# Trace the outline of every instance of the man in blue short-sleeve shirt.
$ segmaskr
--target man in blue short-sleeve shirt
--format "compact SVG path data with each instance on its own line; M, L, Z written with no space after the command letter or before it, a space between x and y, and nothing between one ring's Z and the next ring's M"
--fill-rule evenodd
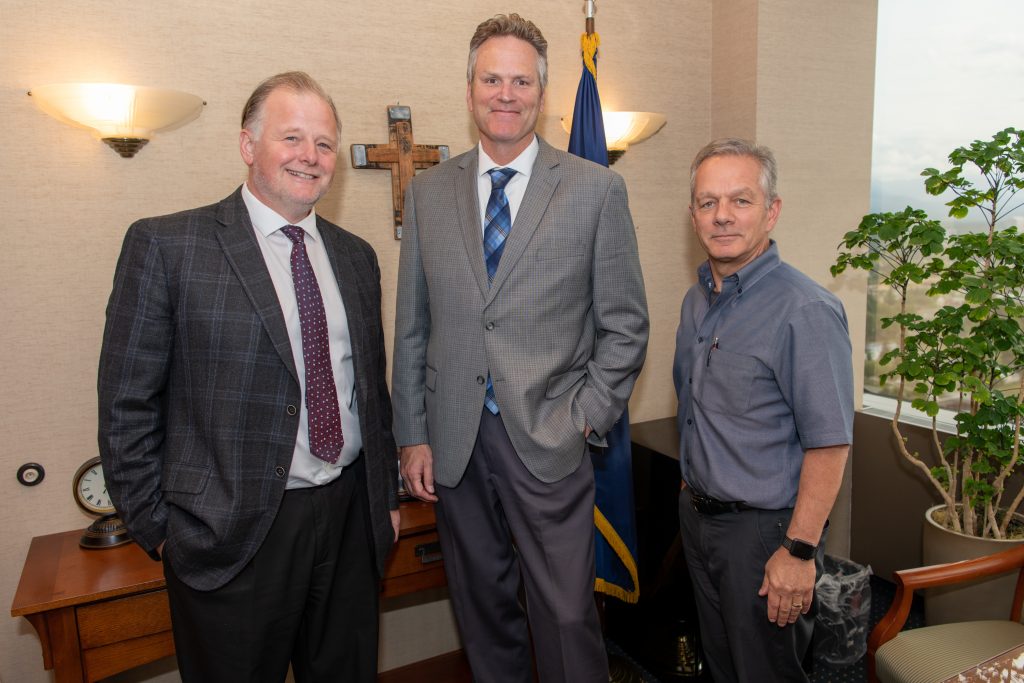
M810 643L815 614L814 585L820 575L827 519L839 490L852 437L853 387L850 340L844 308L835 296L780 259L777 245L768 237L778 221L782 202L776 193L777 166L771 151L743 139L715 140L699 152L691 167L691 213L694 230L709 259L698 268L698 280L683 300L673 375L679 403L680 459L683 482L679 509L683 544L694 587L706 662L715 681L807 681L801 665Z

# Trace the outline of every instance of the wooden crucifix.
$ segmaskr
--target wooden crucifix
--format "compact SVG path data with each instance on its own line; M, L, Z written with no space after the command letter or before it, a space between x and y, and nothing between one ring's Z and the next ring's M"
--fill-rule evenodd
M395 239L401 239L404 207L404 194L417 169L424 169L449 159L449 148L445 145L414 145L411 120L411 107L394 105L387 108L390 140L389 144L351 144L352 165L357 169L382 169L391 171L395 233Z

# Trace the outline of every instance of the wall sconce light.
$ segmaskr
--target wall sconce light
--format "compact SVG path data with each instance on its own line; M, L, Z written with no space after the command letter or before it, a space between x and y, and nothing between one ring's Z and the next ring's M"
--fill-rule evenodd
M35 87L28 93L40 109L51 116L70 125L89 129L124 158L130 158L147 143L155 132L176 128L197 118L205 104L201 97L175 90L108 83L63 83Z
M623 155L630 145L643 141L659 131L666 121L666 117L662 114L651 112L633 112L603 111L602 115L608 152L609 164L613 164ZM562 126L567 133L571 133L572 117L568 116L561 119Z

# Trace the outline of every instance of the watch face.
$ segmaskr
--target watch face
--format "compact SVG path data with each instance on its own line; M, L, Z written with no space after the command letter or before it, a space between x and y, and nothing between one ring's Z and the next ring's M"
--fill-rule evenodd
M792 539L785 537L782 545L788 550L791 555L799 559L805 560L809 560L814 558L817 548L807 542L797 539Z
M99 457L94 457L80 467L73 480L73 491L76 502L88 512L96 514L106 514L114 511L114 507L107 492L102 468Z

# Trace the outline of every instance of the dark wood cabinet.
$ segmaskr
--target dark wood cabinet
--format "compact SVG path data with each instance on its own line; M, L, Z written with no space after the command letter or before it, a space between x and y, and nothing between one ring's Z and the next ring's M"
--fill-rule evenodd
M679 532L678 504L681 478L679 463L679 436L674 417L631 424L632 463L637 529L637 558L641 592L639 602L633 606L614 600L606 600L606 633L634 660L662 681L703 681L696 612L690 580L683 556Z

